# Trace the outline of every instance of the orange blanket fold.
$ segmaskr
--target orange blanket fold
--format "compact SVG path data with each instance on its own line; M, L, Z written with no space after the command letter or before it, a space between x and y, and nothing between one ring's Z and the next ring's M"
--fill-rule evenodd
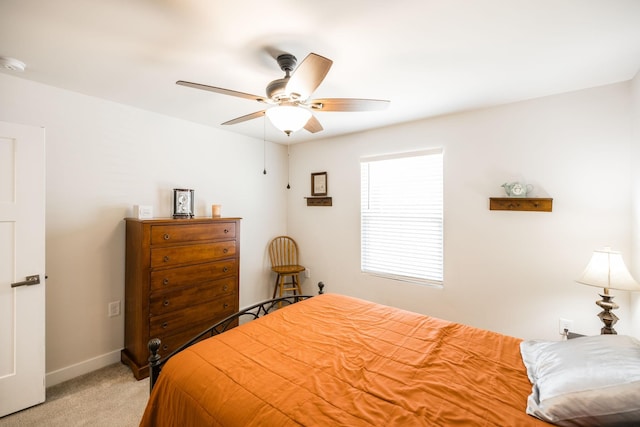
M177 355L166 364L149 400L140 426L294 426L523 426L548 425L524 413L531 388L519 351L519 339L345 296L324 294L282 309L195 345Z

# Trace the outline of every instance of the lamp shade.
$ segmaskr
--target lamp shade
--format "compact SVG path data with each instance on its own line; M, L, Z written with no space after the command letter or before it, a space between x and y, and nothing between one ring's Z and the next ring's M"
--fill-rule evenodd
M302 129L311 117L311 112L305 108L288 105L282 105L273 107L266 110L266 115L275 127L289 135L291 133Z
M631 275L626 266L620 252L612 251L608 248L594 251L591 260L580 277L576 281L582 284L609 289L636 291L640 291L640 286Z

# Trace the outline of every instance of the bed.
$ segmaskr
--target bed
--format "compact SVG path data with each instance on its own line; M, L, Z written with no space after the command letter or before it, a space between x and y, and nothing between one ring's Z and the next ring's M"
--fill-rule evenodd
M448 426L543 426L549 424L527 413L532 394L532 379L537 374L524 364L520 339L346 296L329 293L306 299L197 343L172 356L164 365L158 379L152 379L153 389L140 425L145 427L179 426ZM540 350L531 342L531 349Z

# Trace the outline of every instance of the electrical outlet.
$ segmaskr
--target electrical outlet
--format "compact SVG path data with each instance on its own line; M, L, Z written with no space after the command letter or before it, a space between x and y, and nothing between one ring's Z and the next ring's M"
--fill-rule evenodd
M573 331L573 320L565 319L560 317L559 322L559 334L561 335L565 335L565 329L568 331Z
M120 314L120 301L113 301L115 302L110 302L108 305L108 316L111 317L119 316Z
M306 268L304 272L305 279L306 278L310 278L311 276L311 274L310 269Z

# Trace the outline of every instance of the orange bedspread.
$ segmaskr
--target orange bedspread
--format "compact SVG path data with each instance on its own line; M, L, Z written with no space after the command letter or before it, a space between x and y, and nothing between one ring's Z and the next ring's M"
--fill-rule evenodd
M531 389L519 351L519 339L345 296L324 294L282 309L190 347L170 360L164 368L149 400L141 425L151 427L174 426L418 426L531 426L547 424L525 414L527 397Z

